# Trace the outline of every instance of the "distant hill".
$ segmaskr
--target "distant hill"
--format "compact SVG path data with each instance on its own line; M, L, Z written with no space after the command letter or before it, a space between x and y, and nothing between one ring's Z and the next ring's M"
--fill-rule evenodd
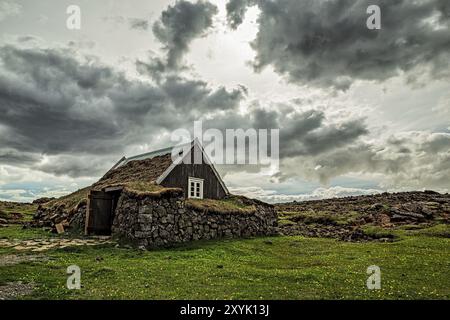
M37 208L37 204L23 203L0 201L0 227L8 224L19 223L26 221L31 220L33 215Z
M448 237L448 228L450 221L450 195L429 191L423 192L383 193L382 194L307 201L275 204L279 214L280 232L286 235L300 235L318 237L328 237L354 241L380 239L387 241L394 240L395 230L417 230L439 225L441 229L446 230L443 235Z

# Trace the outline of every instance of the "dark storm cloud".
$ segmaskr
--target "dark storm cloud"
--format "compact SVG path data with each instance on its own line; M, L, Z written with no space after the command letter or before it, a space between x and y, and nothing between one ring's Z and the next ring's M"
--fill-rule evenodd
M450 2L446 0L438 0L437 6L440 13L441 11L442 15L440 16L440 20L443 22L448 21L450 18Z
M350 144L369 132L363 119L349 119L331 123L324 112L316 110L310 110L299 112L294 109L280 107L278 110L268 110L257 108L253 109L250 114L251 122L244 118L241 124L245 129L250 124L252 128L261 129L280 129L280 158L286 158L301 156L314 156Z
M117 83L124 81L121 75L114 74L111 69L90 62L80 64L66 52L51 50L18 49L10 46L0 48L0 57L2 65L0 72L0 111L3 115L0 119L0 124L8 128L9 134L0 138L3 144L25 151L41 152L50 154L71 151L103 152L109 145L97 144L96 141L117 138L120 134L120 129L111 114L107 114L100 104L104 94ZM99 109L94 109L97 104Z
M41 157L35 154L31 153L26 153L18 151L13 149L1 148L0 151L0 164L9 164L17 166L28 165L32 164L42 159L41 158Z
M149 26L149 21L145 19L134 18L130 18L129 21L131 29L140 30L148 30Z
M212 127L222 130L241 128L281 128L281 157L290 157L302 154L318 154L352 142L365 132L362 125L348 121L338 124L325 124L325 115L317 111L297 113L292 109L281 108L274 111L267 111L255 105L246 115L236 112L247 91L243 86L230 91L222 87L213 90L204 81L188 79L178 76L166 76L156 85L126 78L123 74L103 65L93 58L83 62L68 55L69 51L42 49L22 49L12 46L0 48L0 102L1 154L0 159L3 163L36 162L31 167L48 173L69 175L74 177L100 174L124 151L124 146L130 144L149 143L150 137L179 128L191 129L194 121L208 115L209 120L205 122L205 128ZM50 157L51 161L40 162L42 155Z
M176 76L168 76L161 84L161 88L170 99L176 109L181 112L191 111L201 113L219 110L235 109L244 96L244 92L242 88L239 88L228 92L223 86L212 92L211 90L206 82L199 80L189 80Z
M128 79L124 74L104 65L91 56L83 59L74 58L75 52L67 50L34 48L24 49L9 45L0 48L0 151L0 162L10 163L39 160L41 155L90 155L95 158L104 155L120 155L128 144L151 143L154 135L181 127L192 125L191 121L206 113L219 109L228 110L236 108L243 97L242 88L228 91L224 88L213 89L205 82L179 77L165 77L158 85L153 85L148 82ZM57 166L48 165L41 168L46 171L54 169L54 173L81 174L82 165L91 172L95 166L91 166L89 161L78 162L69 156ZM32 158L19 159L20 153L33 154ZM15 154L10 151L21 151Z
M254 104L246 114L242 114L231 111L219 114L214 117L203 122L203 130L212 128L221 130L226 141L225 130L241 128L245 130L250 129L267 129L270 137L270 129L279 129L279 155L281 161L295 161L294 168L286 167L282 168L282 172L275 176L282 179L301 176L305 174L302 163L307 159L320 159L337 150L343 150L361 142L359 140L369 132L363 119L342 119L333 121L323 112L315 110L299 111L292 107L284 106L269 110L261 108L258 104ZM254 165L219 165L218 168L222 175L240 172L259 173L265 166L260 164ZM246 142L245 156L248 160L248 140ZM235 149L235 154L241 152ZM210 143L205 142L205 146ZM271 144L267 147L271 149Z
M231 0L226 4L227 14L227 18L228 22L232 28L236 28L242 23L245 16L245 14L249 5L252 5L256 2L249 0Z
M259 29L257 36L252 45L257 54L253 65L258 71L269 65L273 66L276 72L287 76L293 82L323 86L332 86L338 89L347 89L355 79L382 81L405 72L414 71L415 67L423 66L429 68L430 75L436 77L444 77L449 75L450 47L450 35L449 2L445 0L410 1L406 0L276 0L232 0L227 4L228 20L231 27L235 28L242 22L247 6L257 5L261 11L258 21ZM380 5L382 17L382 30L369 30L366 26L367 15L366 10L369 5ZM415 76L410 75L410 81Z
M42 163L36 164L32 167L43 172L59 176L66 175L72 177L94 177L106 172L111 168L113 163L117 161L117 157L95 155L95 157L88 155L74 155L61 155L53 157L50 157L49 161Z
M401 134L401 136L391 137L370 143L359 141L344 147L334 149L324 153L319 157L307 157L287 159L281 164L283 178L288 178L301 171L303 176L313 179L317 179L324 183L328 183L330 179L350 173L375 173L384 176L383 182L385 187L418 189L427 188L441 188L446 189L450 188L450 156L449 152L450 142L450 134L444 133L411 132ZM303 167L297 167L300 160Z
M204 35L208 29L212 26L212 18L218 11L217 7L208 2L200 1L193 3L182 0L176 2L174 6L169 6L166 10L162 12L160 19L153 25L153 33L162 44L167 52L167 66L170 68L178 68L181 63L182 56L187 52L189 44L195 39Z
M207 128L231 129L235 128L276 129L280 129L280 158L291 158L299 156L316 156L346 146L350 145L369 132L365 124L362 119L352 119L344 120L334 123L330 123L324 113L320 111L311 110L300 112L293 110L289 113L284 110L267 110L259 108L253 108L248 114L242 115L231 112L216 116L212 119L205 122L204 127Z
M144 31L148 30L150 26L150 23L148 19L132 17L118 16L108 16L103 18L103 20L110 23L115 25L116 26L124 26L128 27L133 30L137 30Z
M349 144L353 142L358 138L368 133L368 131L365 126L361 121L348 121L338 125L332 125L309 132L305 135L303 139L300 139L299 144L295 146L296 139L294 137L293 142L294 146L290 146L284 150L283 150L285 154L290 156L299 154L308 155L317 155L328 150L338 148Z
M346 120L340 123L325 123L326 118L324 112L313 110L300 113L286 114L279 114L278 124L280 129L280 157L285 158L303 155L313 156L350 144L355 141L360 137L368 133L363 120Z
M216 128L220 130L241 128L280 129L280 155L282 159L310 158L319 159L324 155L337 153L358 142L367 132L365 121L358 119L336 120L328 119L324 112L313 110L299 112L295 107L281 106L271 110L263 109L257 102L251 105L245 114L239 112L240 102L246 97L247 89L241 86L231 90L221 87L213 89L205 81L187 78L179 74L167 72L169 67L179 71L182 67L181 58L192 40L203 35L212 24L212 17L218 9L206 2L191 3L180 1L163 12L160 20L154 26L154 32L166 47L169 61L154 59L138 61L137 66L143 74L151 74L156 83L128 79L123 73L103 64L95 57L77 57L76 51L61 49L24 49L11 45L0 48L0 139L0 161L7 163L15 162L30 163L30 167L49 173L76 177L100 174L118 157L122 155L125 146L152 142L152 138L179 128L192 129L194 120L205 119L204 128ZM237 167L232 170L253 170ZM44 155L47 161L40 161Z

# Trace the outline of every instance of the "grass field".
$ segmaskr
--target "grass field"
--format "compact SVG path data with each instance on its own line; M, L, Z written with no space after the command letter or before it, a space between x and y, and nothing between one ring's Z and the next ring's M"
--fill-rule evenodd
M35 288L31 295L20 297L24 299L450 299L450 239L442 236L442 230L432 230L419 232L405 231L397 242L389 243L374 242L352 243L329 239L294 237L279 237L199 242L173 248L153 251L142 251L134 249L116 248L114 244L95 247L70 247L50 250L38 253L29 252L19 253L13 248L0 248L0 259L13 255L36 255L40 258L11 265L0 265L0 286L10 282L34 283ZM46 234L38 230L21 230L18 225L0 229L0 239L30 239L43 238ZM67 290L66 285L66 267L74 264L81 268L81 290ZM366 286L367 275L366 270L369 265L378 265L381 269L381 290L369 291Z
M12 214L17 213L21 214L22 215L21 220L24 221L28 221L32 219L32 217L36 210L38 206L34 204L28 204L9 202L0 201L0 218L6 219L10 218Z

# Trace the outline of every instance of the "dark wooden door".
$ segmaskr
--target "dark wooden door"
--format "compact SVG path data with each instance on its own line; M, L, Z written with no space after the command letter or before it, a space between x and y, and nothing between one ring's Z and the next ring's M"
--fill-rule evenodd
M88 197L88 207L86 218L86 234L107 235L111 235L111 229L113 216L113 212L114 198L112 194L100 191L91 191Z

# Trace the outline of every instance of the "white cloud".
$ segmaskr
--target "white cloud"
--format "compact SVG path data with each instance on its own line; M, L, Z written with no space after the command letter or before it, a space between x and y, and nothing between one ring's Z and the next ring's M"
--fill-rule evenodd
M29 202L29 198L25 195L29 192L28 191L23 189L17 189L1 190L0 188L0 200L14 201L23 202Z
M0 4L0 21L2 21L9 17L12 17L17 16L21 13L22 9L21 5L11 1L1 1Z
M449 116L450 114L450 95L448 95L446 96L441 98L436 106L432 108L432 111L443 116Z
M382 189L397 190L419 190L426 188L443 191L450 189L450 134L422 131L413 131L409 132L401 132L369 142L360 142L316 156L298 157L281 160L281 171L284 178L299 176L309 180L318 180L325 184L334 178L351 174L356 174L363 178L378 176L377 180Z
M55 176L41 171L23 167L16 167L8 165L0 165L0 201L30 202L35 199L43 197L59 197L70 193L76 190L91 184L98 179L94 177L74 179L66 176Z
M62 187L58 188L60 189L43 190L40 192L33 192L27 189L8 189L4 190L0 188L0 201L28 202L32 202L34 200L38 198L49 197L55 197L57 198L68 194L74 191L74 189L69 189Z
M281 194L274 190L265 190L259 187L241 188L230 188L230 192L247 196L252 198L256 198L271 203L276 203L298 201L316 200L350 196L363 195L375 194L383 192L383 190L377 189L371 189L353 188L338 186L333 186L335 187L325 188L321 187L314 190L311 193L294 195Z

